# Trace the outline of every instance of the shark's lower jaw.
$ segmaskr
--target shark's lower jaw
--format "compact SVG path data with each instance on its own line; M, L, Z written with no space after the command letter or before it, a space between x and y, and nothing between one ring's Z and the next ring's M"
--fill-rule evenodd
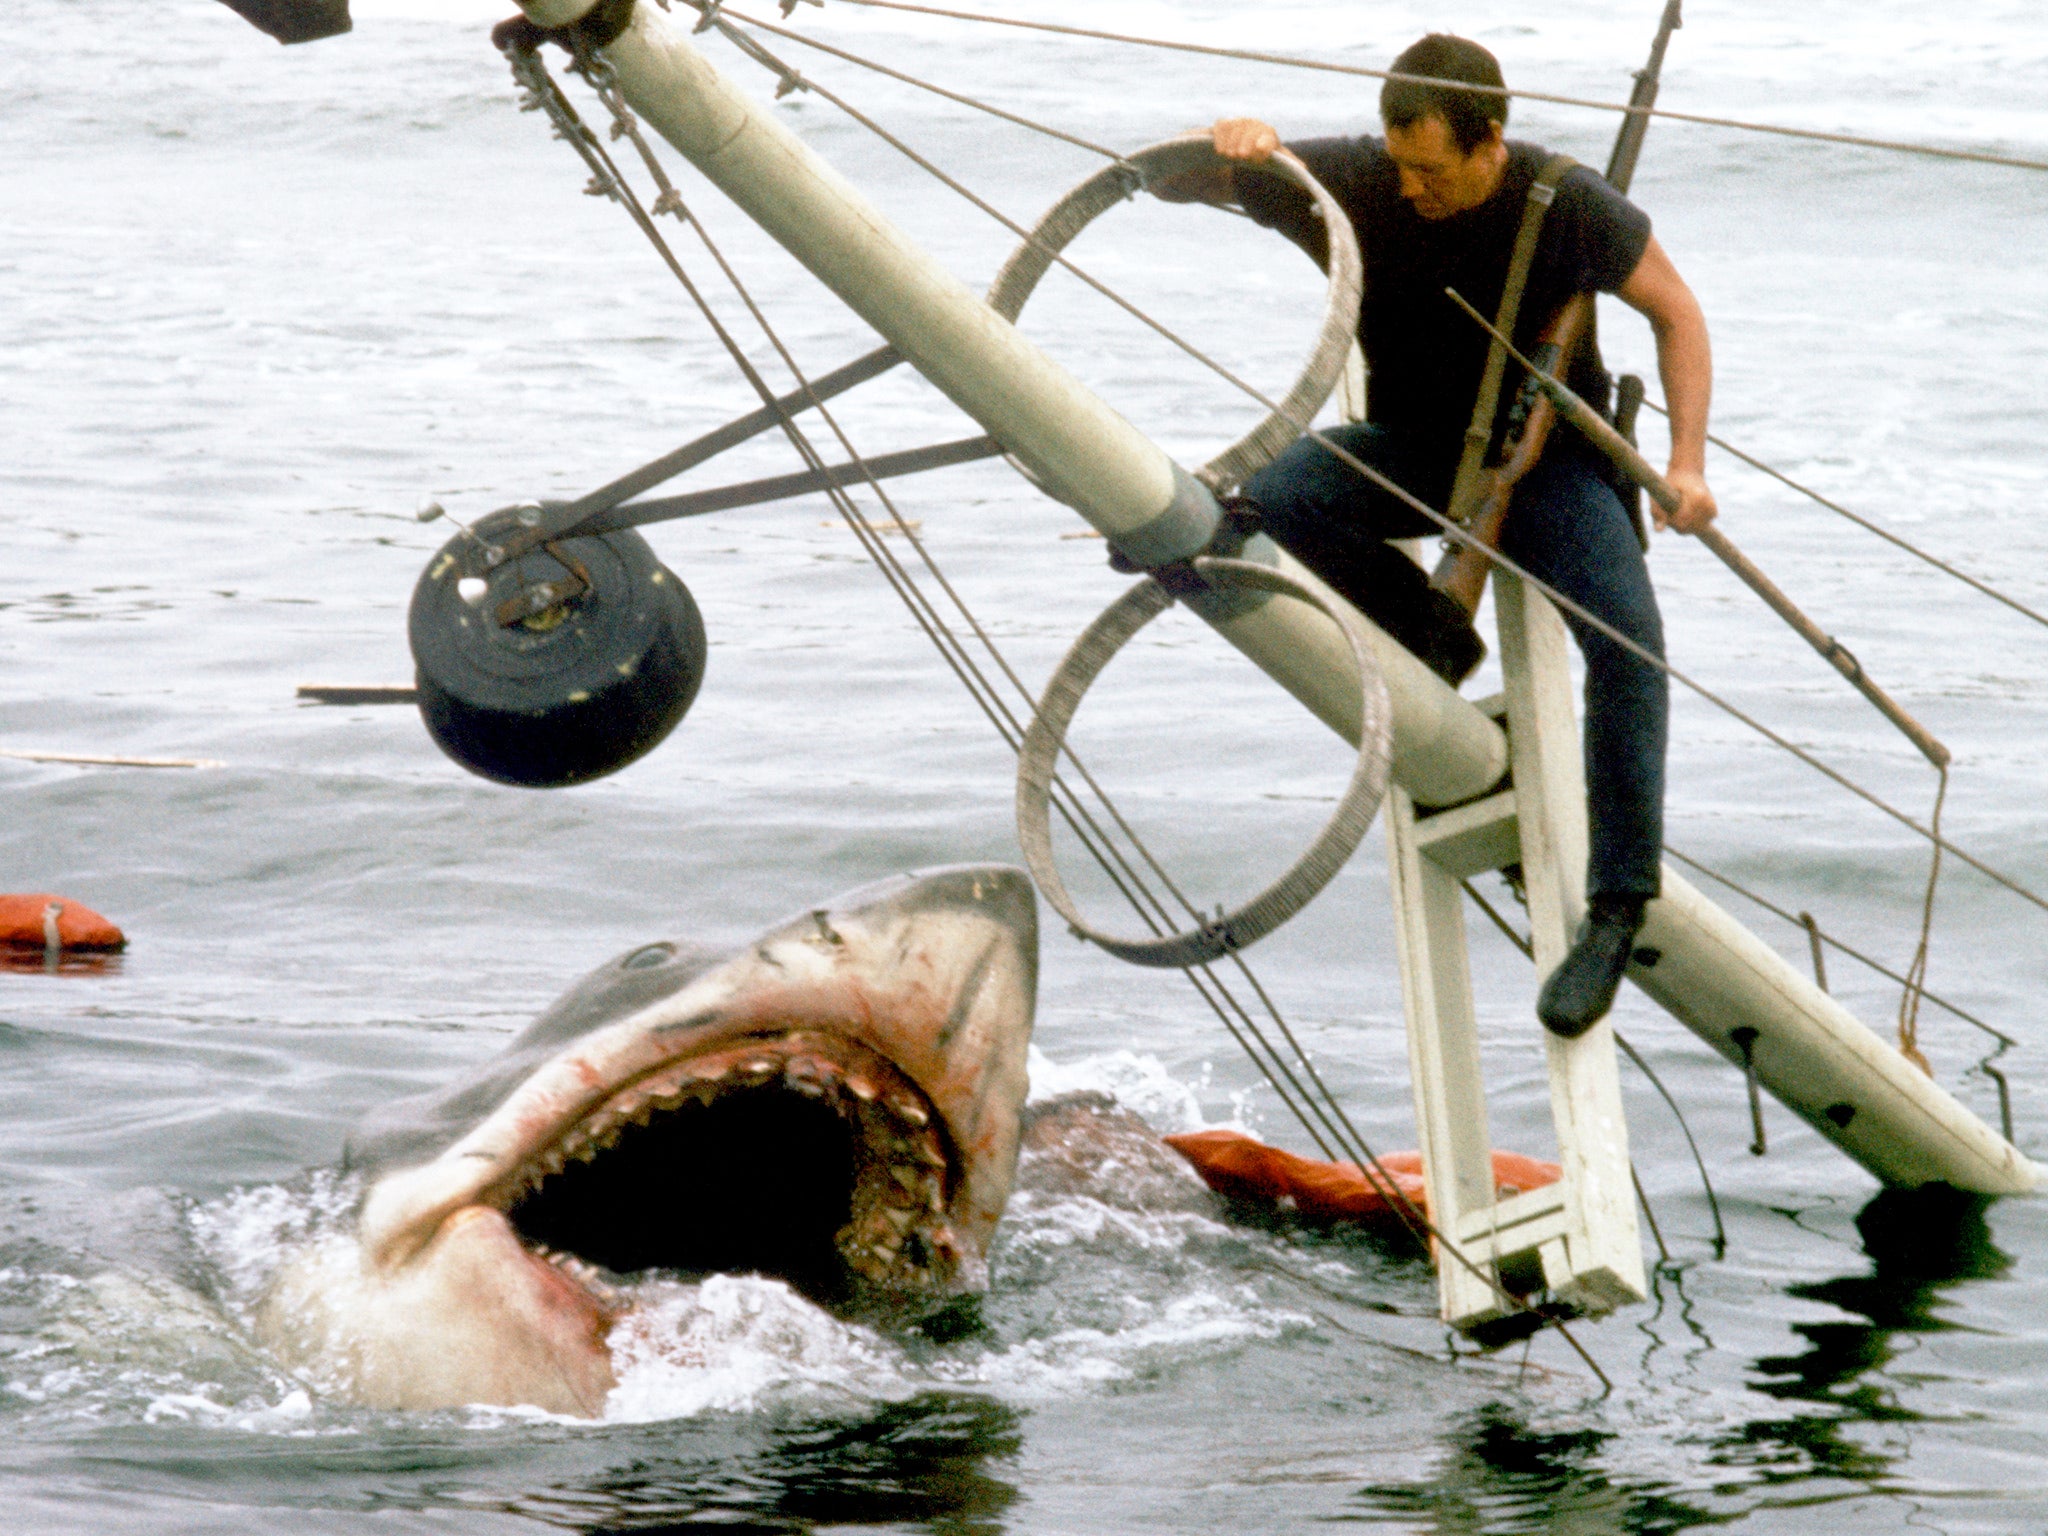
M939 1117L925 1094L885 1057L833 1031L795 1029L754 1035L667 1064L618 1088L596 1108L566 1126L491 1189L482 1202L503 1211L522 1240L572 1274L588 1276L586 1265L621 1276L647 1271L748 1271L777 1275L821 1299L840 1298L860 1283L896 1295L945 1295L961 1282L962 1250L946 1218L957 1169Z

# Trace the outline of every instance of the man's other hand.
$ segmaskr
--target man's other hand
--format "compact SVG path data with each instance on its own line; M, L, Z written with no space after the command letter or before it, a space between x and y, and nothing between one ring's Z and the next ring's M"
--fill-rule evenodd
M1228 118L1217 121L1212 129L1212 144L1218 155L1226 159L1251 164L1263 164L1280 148L1281 140L1276 130L1256 118Z
M1697 534L1715 519L1718 511L1716 501L1702 474L1694 470L1671 468L1664 477L1679 497L1680 504L1676 511L1668 513L1653 500L1651 504L1657 528L1669 527L1683 534Z

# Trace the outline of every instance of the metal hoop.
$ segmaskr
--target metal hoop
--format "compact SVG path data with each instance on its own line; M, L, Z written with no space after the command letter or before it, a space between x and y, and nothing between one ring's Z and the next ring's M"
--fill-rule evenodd
M1230 491L1296 440L1341 380L1356 334L1362 297L1363 265L1352 224L1338 203L1297 158L1283 149L1264 164L1311 196L1328 234L1329 256L1325 308L1317 340L1304 369L1275 412L1199 470L1197 476L1219 495ZM1097 216L1134 195L1153 179L1209 168L1219 162L1206 131L1151 145L1085 179L1050 209L1006 262L989 291L987 303L1014 322L1032 291L1061 252Z
M1328 884L1361 842L1384 795L1390 772L1392 723L1388 693L1363 624L1346 605L1278 569L1235 559L1199 557L1192 564L1205 579L1232 581L1306 602L1331 618L1343 632L1358 666L1362 690L1359 753L1351 778L1337 808L1309 848L1287 872L1243 906L1197 928L1159 937L1125 938L1091 929L1082 919L1053 862L1049 821L1050 784L1066 734L1085 692L1116 652L1175 599L1161 584L1149 577L1130 588L1083 632L1055 670L1025 736L1019 754L1017 790L1018 835L1024 859L1046 900L1076 934L1130 963L1159 968L1180 968L1209 962L1254 943L1294 916Z

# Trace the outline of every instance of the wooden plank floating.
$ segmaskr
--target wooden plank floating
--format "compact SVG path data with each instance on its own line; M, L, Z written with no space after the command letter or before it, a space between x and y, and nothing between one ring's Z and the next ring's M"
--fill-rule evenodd
M418 699L417 688L409 684L299 684L295 696L302 701L330 705L415 705Z
M217 768L227 766L223 761L207 759L162 758L18 749L0 749L0 757L35 762L96 766L186 769Z

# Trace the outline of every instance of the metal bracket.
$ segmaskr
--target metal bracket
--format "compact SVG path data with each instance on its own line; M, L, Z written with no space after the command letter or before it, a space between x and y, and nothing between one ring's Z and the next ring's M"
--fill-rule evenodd
M884 346L679 447L573 501L538 503L539 514L484 555L489 569L545 547L573 571L576 564L558 548L558 541L741 507L1000 456L1006 451L993 437L982 435L832 466L663 498L633 500L656 486L774 427L787 415L805 411L893 368L903 359L894 348ZM575 596L588 585L573 576L531 588L493 610L498 623L510 627Z
M540 520L502 544L501 560L515 558L555 539L587 532L584 523L778 424L787 415L801 412L895 367L903 358L893 347L884 346L811 382L808 388L793 391L627 473L573 501L546 505Z
M577 527L578 534L593 534L775 501L836 487L857 486L870 478L883 479L1001 456L1005 450L994 438L985 435L863 459L860 464L847 463L662 498L631 502L592 516Z

